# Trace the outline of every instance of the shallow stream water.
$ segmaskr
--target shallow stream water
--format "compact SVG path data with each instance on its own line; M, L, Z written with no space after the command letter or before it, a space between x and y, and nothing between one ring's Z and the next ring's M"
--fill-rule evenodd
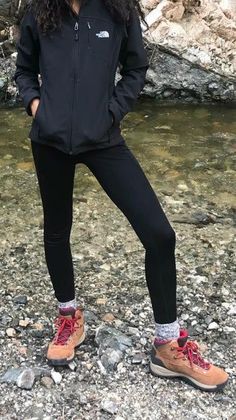
M127 114L122 123L122 132L128 144L141 164L147 176L156 190L172 193L178 188L196 194L200 194L219 205L235 206L236 198L236 167L235 163L236 141L236 110L234 106L218 105L196 106L192 105L172 106L161 105L153 100L145 99L138 102L134 111ZM7 189L17 175L18 180L12 188L19 188L19 173L15 172L16 168L29 172L33 171L33 165L28 136L31 120L26 114L24 108L0 109L0 167L3 189ZM92 186L84 175L88 170L84 167L75 173L79 180L75 185L75 190L79 189L83 192Z

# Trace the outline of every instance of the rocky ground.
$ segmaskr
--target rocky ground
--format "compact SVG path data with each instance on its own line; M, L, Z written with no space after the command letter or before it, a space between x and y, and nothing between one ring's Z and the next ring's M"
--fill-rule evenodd
M11 156L7 155L1 160L2 198L0 231L1 236L0 345L0 419L34 419L105 419L126 420L151 419L235 419L235 386L236 382L235 351L236 341L235 330L236 304L235 300L234 243L235 231L234 222L235 208L225 203L216 205L213 200L193 193L182 183L177 184L174 191L160 190L158 195L177 234L176 254L178 275L178 311L181 325L188 329L191 339L196 339L202 346L205 358L222 367L230 374L230 381L222 393L204 393L179 380L162 379L152 376L149 371L149 353L154 331L154 321L144 275L144 250L132 228L122 214L108 198L87 168L82 166L76 176L74 196L74 222L71 239L76 278L77 299L85 308L87 336L83 344L77 348L75 362L68 367L51 369L47 364L45 356L46 347L53 334L53 323L56 313L56 303L44 260L42 233L42 213L36 178L30 156L16 166L13 174L9 164ZM28 144L25 140L23 148L28 150Z

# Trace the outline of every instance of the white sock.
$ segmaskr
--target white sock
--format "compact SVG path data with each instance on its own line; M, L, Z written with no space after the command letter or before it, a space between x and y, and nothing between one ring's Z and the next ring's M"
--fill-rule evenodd
M174 339L179 337L180 331L180 326L177 318L174 322L170 323L163 324L155 323L155 337L157 337L158 341Z
M58 307L59 309L63 309L71 307L76 308L77 306L76 298L74 299L69 301L63 302L58 301Z

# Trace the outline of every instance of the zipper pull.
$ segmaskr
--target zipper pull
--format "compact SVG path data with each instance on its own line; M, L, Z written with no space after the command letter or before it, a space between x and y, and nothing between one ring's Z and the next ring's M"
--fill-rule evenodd
M75 40L78 40L78 22L76 22L74 26L74 30L76 31L75 36Z
M90 47L90 32L91 34L90 30L91 28L90 23L91 22L87 21L87 25L88 29L87 33L88 47L89 49Z

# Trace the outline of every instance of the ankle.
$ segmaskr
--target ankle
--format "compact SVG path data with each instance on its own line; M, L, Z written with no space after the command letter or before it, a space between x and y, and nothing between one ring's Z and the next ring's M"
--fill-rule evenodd
M58 308L59 312L66 312L77 308L78 305L77 304L76 298L73 299L68 301L60 302L58 299Z
M174 322L168 323L155 323L155 344L164 344L170 341L179 337L180 331L180 326L177 318Z

